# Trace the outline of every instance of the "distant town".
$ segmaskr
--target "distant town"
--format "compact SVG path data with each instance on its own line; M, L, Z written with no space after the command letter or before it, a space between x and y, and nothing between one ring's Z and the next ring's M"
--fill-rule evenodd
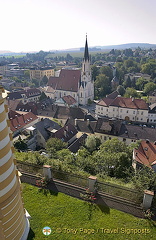
M138 47L120 49L113 48L104 52L99 48L89 48L87 36L83 47L79 52L46 52L28 53L23 55L5 56L0 56L0 115L1 119L0 123L2 144L1 152L2 156L2 171L7 177L9 165L14 163L17 167L18 185L20 175L23 182L39 187L39 191L44 190L44 195L48 196L46 191L59 191L71 196L85 200L92 207L94 203L108 206L131 214L138 217L146 217L150 219L155 215L156 210L155 206L156 200L154 193L156 189L156 67L156 48L153 44L150 48ZM5 197L5 187L11 179L4 177L2 192ZM20 223L27 236L30 226L22 225L22 220ZM10 223L13 229L11 234L6 227L7 235L15 234L14 223ZM11 203L15 199L9 184L8 193L12 198ZM24 212L21 218L29 219L29 214ZM49 227L44 227L43 232L51 231ZM19 192L18 196L20 203L22 200ZM12 172L11 178L15 177L15 172ZM4 234L1 227L0 235ZM7 207L9 203L4 199ZM19 236L22 227L19 227ZM84 192L85 186L89 186ZM10 215L10 207L7 210Z

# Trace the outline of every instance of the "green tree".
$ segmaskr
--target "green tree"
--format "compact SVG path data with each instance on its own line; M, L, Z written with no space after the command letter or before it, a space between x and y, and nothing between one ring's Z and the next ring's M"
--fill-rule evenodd
M46 94L43 92L42 92L40 97L39 100L40 101L41 101L47 98Z
M149 82L147 81L149 80L144 79L146 78L141 77L137 79L136 82L136 88L139 90L143 90L144 89L144 85Z
M61 140L57 138L51 138L47 141L46 146L46 148L48 152L51 156L56 157L57 150L58 151L62 150L62 149L67 147L67 143L66 143Z
M127 88L125 92L124 97L128 98L132 97L136 98L140 98L140 94L133 88Z
M156 89L156 84L152 82L150 82L144 85L144 90L143 90L145 94L148 94Z
M113 77L113 73L112 69L108 66L104 66L100 68L100 73L106 75L111 81Z
M92 153L94 151L99 147L101 143L100 139L92 135L90 136L88 136L85 143L86 148Z
M125 88L121 85L120 84L117 88L118 94L119 92L119 95L123 96L125 93Z
M91 68L92 72L92 77L95 82L96 78L99 74L99 70L97 66L95 65L94 64Z
M95 86L95 94L97 98L100 98L105 96L105 95L110 93L111 91L111 82L109 78L105 75L104 74L100 74L96 77Z

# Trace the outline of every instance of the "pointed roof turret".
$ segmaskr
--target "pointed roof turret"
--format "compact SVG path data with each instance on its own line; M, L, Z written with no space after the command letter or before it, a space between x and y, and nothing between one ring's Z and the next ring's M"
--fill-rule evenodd
M85 45L84 58L85 62L87 59L89 61L90 58L89 57L88 45L87 40L87 33L86 35L86 41Z

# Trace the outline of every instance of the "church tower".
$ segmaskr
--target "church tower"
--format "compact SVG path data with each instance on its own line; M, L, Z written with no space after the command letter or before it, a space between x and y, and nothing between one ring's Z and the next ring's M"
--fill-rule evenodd
M79 89L79 104L86 105L88 102L88 100L94 100L94 83L92 79L90 63L90 59L88 47L87 36L86 34L86 41L85 45L84 56L82 64L81 79Z
M4 92L4 88L0 87L0 240L26 240L29 232L29 222L26 217L25 210L23 206L23 203L21 195L21 191L20 182L18 174L18 170L16 168L16 161L14 157L14 149L12 141L12 136L9 125L8 112L8 108L6 104L5 98L2 97L2 93Z

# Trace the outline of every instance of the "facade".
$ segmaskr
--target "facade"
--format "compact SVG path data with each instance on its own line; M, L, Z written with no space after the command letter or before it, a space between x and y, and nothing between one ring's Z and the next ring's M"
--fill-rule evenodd
M150 92L148 99L148 101L150 105L156 103L156 91L155 91L151 93Z
M156 103L153 103L153 104L149 106L149 114L148 119L149 117L149 123L156 123Z
M105 116L111 118L116 118L128 121L143 122L148 122L148 106L144 100L140 99L129 98L117 97L115 99L111 99L107 97L101 100L96 104L96 108L95 113L100 116Z
M9 122L8 115L8 109L6 103L5 105L5 100L2 96L3 89L0 87L0 174L1 172L0 179L0 240L26 240L28 235L29 229L29 222L26 217L26 213L24 208L22 199L21 194L20 181L18 172L16 166L16 160L14 157L14 150L12 140L12 136L10 132Z
M39 99L41 95L41 91L39 89L35 88L26 88L28 89L16 92L12 92L8 94L8 98L9 100L13 100L17 99L22 101L22 103L27 104L25 103L31 102L35 102L39 101Z
M76 69L68 70L70 69L61 69L60 73L58 77L50 77L50 78L47 85L51 87L51 96L53 96L53 99L57 100L63 97L64 96L69 96L69 95L75 99L78 104L85 105L87 104L89 99L92 100L94 99L94 83L92 79L90 63L90 59L88 49L87 37L86 39L84 57L82 65L82 69L81 71Z
M31 81L33 79L42 80L42 79L45 75L48 79L52 76L54 76L54 69L50 67L46 67L44 68L36 68L38 69L34 68L31 68L30 71L30 77Z

